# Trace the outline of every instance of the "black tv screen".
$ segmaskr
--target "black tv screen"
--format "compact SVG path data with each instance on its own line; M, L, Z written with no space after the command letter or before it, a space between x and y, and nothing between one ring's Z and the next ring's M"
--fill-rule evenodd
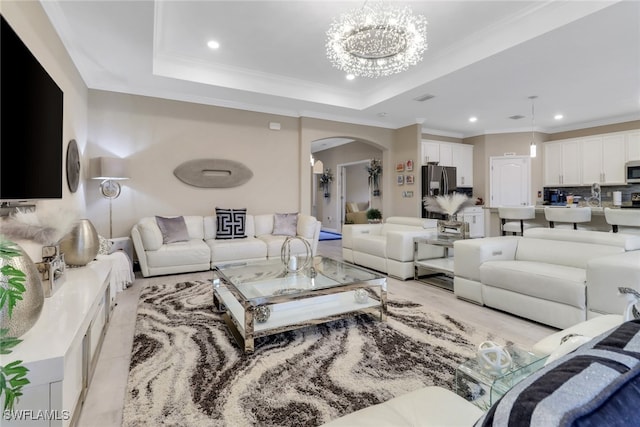
M9 25L4 17L0 16L1 21L0 46L0 201L15 201L62 198L63 140L63 92Z

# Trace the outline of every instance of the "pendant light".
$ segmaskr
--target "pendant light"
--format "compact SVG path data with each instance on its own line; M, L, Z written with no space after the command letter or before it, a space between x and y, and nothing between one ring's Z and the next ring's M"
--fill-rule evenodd
M532 110L531 119L532 126L531 131L530 156L530 157L535 158L537 154L537 146L535 140L534 127L535 119L534 100L538 97L536 96L530 96L529 99L531 99L531 112Z

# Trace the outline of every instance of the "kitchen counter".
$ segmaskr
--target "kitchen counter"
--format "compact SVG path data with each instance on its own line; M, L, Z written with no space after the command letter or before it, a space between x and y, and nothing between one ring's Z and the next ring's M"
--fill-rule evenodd
M623 209L621 208L612 206L611 202L603 202L603 206L597 207L591 207L592 217L590 223L581 224L579 228L600 231L611 231L612 227L606 222L604 214L604 208L609 207L617 209ZM487 232L487 236L500 236L500 219L498 215L498 207L484 207L488 212L485 222ZM570 207L564 206L536 205L535 209L536 215L535 219L526 222L534 223L542 227L548 227L548 223L545 218L544 211L547 207L554 209L571 209Z

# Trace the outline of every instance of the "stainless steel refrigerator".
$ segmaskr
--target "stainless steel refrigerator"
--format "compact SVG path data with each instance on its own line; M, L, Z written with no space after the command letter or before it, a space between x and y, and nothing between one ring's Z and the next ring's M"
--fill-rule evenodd
M422 189L422 199L428 196L433 196L451 194L457 189L456 178L456 167L433 165L424 165L422 168L422 175L421 179ZM443 215L432 212L427 212L422 202L422 218L433 218L442 219Z

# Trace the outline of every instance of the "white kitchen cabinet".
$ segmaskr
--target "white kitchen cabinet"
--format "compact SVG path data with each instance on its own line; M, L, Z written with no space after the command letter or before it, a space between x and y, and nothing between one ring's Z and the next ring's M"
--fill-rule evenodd
M422 141L422 154L423 166L430 162L440 162L440 143L436 142L426 141Z
M452 148L452 166L456 166L456 171L457 187L473 187L473 145L465 144L451 144Z
M463 221L469 224L469 238L480 238L485 236L484 217L484 209L480 206L474 206L463 209L462 213Z
M423 164L430 162L437 162L442 166L452 166L456 167L456 183L458 187L473 187L473 145L465 144L422 140L422 156Z
M605 184L624 184L625 180L623 164L625 163L625 138L624 134L616 134L612 135L590 137L581 140L582 146L582 183L586 185L594 183Z
M640 160L640 131L634 131L627 133L626 140L627 156L626 161Z
M581 170L582 161L581 160L581 145L579 140L563 140L565 141L549 142L544 144L544 186L570 186L581 185L582 181Z

